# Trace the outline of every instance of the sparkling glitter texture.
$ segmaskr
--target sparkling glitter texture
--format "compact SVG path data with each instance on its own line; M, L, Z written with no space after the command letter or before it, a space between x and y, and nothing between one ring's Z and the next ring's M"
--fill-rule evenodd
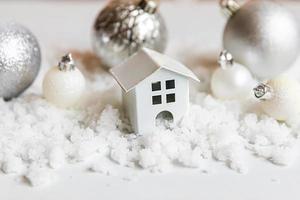
M35 37L31 32L24 27L18 24L14 23L8 23L10 24L0 25L0 96L7 100L17 96L22 93L25 89L29 87L36 77L38 73L41 63L41 54L39 45Z
M142 1L138 2L126 2L112 1L98 16L94 25L93 36L93 45L96 53L104 64L109 67L112 67L119 64L142 47L150 48L160 52L165 50L167 42L167 30L164 21L156 9L153 1Z

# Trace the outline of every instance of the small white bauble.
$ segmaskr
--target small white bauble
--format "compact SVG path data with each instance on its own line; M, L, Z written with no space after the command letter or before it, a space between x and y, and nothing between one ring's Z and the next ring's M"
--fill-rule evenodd
M46 74L43 83L43 90L44 96L48 101L53 103L58 106L66 108L74 106L78 102L82 95L85 89L85 79L81 72L75 67L74 63L70 54L64 56L58 66L52 67Z
M233 63L233 59L231 54L227 51L223 51L220 55L219 61L221 65L221 68L219 68L213 73L211 81L211 89L214 96L220 99L229 100L241 100L246 98L250 96L252 89L254 85L254 80L251 74L248 69L241 65L236 63Z
M286 121L300 114L300 85L298 81L290 78L285 75L282 75L278 77L269 81L265 84L261 84L254 89L254 93L257 98L261 100L260 104L264 112L270 116L280 121Z

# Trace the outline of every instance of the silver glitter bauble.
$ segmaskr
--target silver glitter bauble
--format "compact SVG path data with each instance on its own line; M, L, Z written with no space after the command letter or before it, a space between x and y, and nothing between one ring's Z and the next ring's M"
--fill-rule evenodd
M292 14L278 3L266 0L250 0L240 7L234 0L221 0L221 5L230 17L225 27L223 39L224 48L231 52L236 61L248 67L253 74L259 79L270 79L280 74L288 69L294 62L298 56L300 48L300 36L298 23Z
M18 24L14 23L11 23L0 26L0 97L1 97L7 100L17 96L22 93L25 89L29 87L36 77L38 73L40 67L41 61L41 55L39 46L37 41L33 34L29 30L22 26Z
M139 2L127 2L113 1L101 11L95 22L93 30L93 45L95 53L98 55L104 65L108 67L113 67L119 64L143 47L151 48L162 53L165 50L167 42L167 30L164 21L161 16L157 11L157 4L151 0L143 0Z

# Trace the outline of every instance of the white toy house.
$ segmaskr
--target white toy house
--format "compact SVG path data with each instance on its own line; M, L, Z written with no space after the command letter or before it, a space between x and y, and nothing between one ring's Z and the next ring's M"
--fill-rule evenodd
M167 118L175 123L181 120L183 116L187 113L189 105L189 80L190 78L198 82L199 80L192 71L180 63L168 57L150 49L143 48L136 53L119 66L111 69L111 73L123 90L123 102L125 109L133 128L136 133L141 134L151 133L154 129L156 125L156 119L161 117L163 118Z

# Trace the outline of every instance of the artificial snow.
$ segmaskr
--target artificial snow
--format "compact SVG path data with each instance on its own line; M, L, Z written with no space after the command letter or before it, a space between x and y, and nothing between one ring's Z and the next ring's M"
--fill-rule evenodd
M197 169L204 172L210 172L213 165L223 164L240 173L246 173L249 169L249 162L246 155L250 154L278 165L290 165L298 157L297 128L277 121L251 109L252 99L245 103L219 101L208 94L202 92L196 87L192 89L191 102L188 115L185 116L179 124L169 124L167 129L162 122L153 133L143 136L132 133L130 124L124 115L120 101L120 89L111 76L106 71L102 71L98 74L85 74L89 77L87 91L81 103L74 109L65 110L56 107L43 99L41 92L28 92L20 97L8 102L0 101L0 166L2 171L7 174L15 174L24 178L33 186L40 186L47 185L56 180L54 169L58 169L68 164L72 164L92 161L91 165L87 166L87 170L111 176L119 176L126 180L134 180L141 169L155 173L171 172L175 168ZM114 166L121 168L129 168L137 171L132 175L124 174Z
M29 183L30 185L35 187L40 186L46 186L50 184L54 181L55 181L56 177L54 173L48 169L44 168L35 167L31 167L31 169L25 174L25 178Z

